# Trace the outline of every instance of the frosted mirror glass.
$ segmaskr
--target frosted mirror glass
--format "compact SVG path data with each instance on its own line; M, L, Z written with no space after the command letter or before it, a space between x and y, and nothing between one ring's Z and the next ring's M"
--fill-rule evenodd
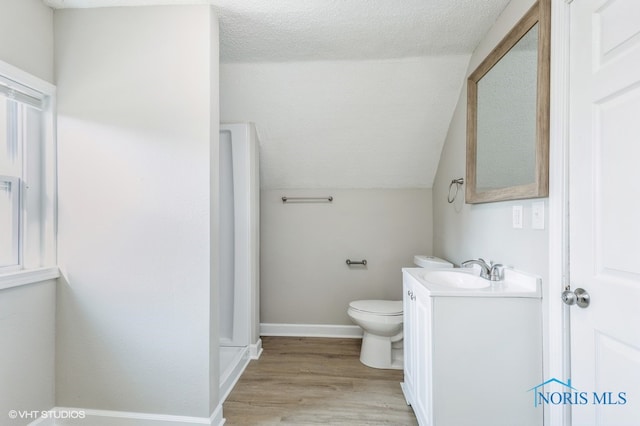
M493 50L469 77L467 83L467 134L466 185L465 198L467 203L479 203L529 198L544 197L548 194L549 95L549 78L550 0L539 0Z
M538 25L536 25L478 82L476 183L478 192L509 187L516 185L524 185L535 181L536 102Z

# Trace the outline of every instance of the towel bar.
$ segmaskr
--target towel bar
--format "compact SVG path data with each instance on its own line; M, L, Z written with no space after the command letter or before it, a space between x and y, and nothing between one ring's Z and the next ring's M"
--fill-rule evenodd
M315 202L330 202L334 201L332 196L324 197L288 197L284 196L281 198L283 203L292 202L312 203Z

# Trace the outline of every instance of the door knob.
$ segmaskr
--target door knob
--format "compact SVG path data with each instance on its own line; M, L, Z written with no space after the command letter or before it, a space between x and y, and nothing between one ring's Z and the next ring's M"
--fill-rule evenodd
M577 288L575 291L567 290L564 291L561 296L564 303L571 306L572 305L577 304L579 307L584 308L588 307L590 303L590 297L587 291L581 288Z

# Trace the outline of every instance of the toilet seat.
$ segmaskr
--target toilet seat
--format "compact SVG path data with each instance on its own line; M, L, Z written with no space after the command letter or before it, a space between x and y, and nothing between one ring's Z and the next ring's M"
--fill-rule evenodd
M403 301L375 300L357 300L349 303L349 307L355 311L382 316L396 316L403 315Z

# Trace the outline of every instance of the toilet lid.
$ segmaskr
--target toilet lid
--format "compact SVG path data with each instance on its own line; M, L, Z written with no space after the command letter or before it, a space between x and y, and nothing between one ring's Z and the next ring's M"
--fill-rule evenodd
M357 300L359 301L354 301L349 304L351 308L359 311L371 313L379 315L401 315L403 312L403 301L375 300Z

